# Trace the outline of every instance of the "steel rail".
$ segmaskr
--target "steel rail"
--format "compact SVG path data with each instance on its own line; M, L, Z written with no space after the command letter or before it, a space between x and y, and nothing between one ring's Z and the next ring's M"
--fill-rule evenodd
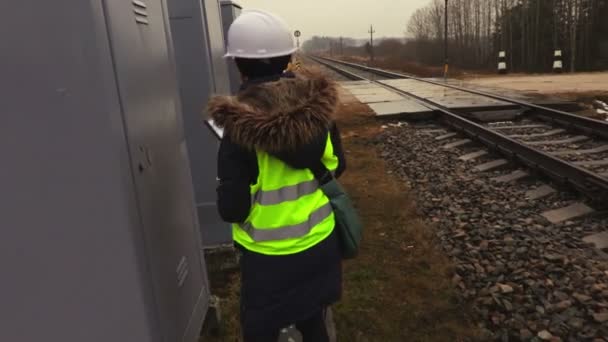
M504 155L511 160L518 161L530 168L538 171L561 184L568 184L587 196L599 206L604 207L608 206L608 179L604 178L597 174L520 142L498 132L492 130L467 119L452 111L429 100L376 81L368 80L402 95L415 98L432 106L441 116L448 125ZM342 69L328 62L312 57L315 61L338 72L344 71L343 75L354 74L354 79L361 80L366 78ZM363 70L369 72L373 71Z
M524 101L511 98L483 91L420 78L410 75L392 72L359 64L341 61L324 57L320 58L332 62L379 75L389 78L407 78L422 82L453 89L491 98L525 107L539 111L539 113L533 114L544 121L553 122L560 125L573 128L591 135L595 135L608 139L608 122L588 118Z

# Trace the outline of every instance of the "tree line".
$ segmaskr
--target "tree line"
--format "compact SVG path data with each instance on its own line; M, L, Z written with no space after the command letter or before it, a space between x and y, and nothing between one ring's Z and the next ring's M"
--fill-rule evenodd
M448 0L448 45L450 64L463 69L475 69L496 70L499 52L505 51L508 68L513 71L524 72L547 72L552 70L555 50L561 50L564 70L577 71L608 70L608 0ZM376 58L396 59L428 65L438 66L444 64L444 4L444 0L434 0L427 6L419 9L410 17L405 34L407 38L384 39L376 41L373 50ZM371 54L371 45L350 38L314 37L303 45L305 51L321 51L334 55L352 55L364 57Z
M572 71L595 70L608 68L608 0L448 0L448 34L450 62L457 66L470 69L495 67L499 51L505 51L509 68L516 71L539 72L552 70L555 49L562 51L564 67ZM430 64L439 64L443 62L444 20L444 0L436 0L427 6L416 11L410 19L407 30L414 39L407 44L415 53L407 53L417 61Z

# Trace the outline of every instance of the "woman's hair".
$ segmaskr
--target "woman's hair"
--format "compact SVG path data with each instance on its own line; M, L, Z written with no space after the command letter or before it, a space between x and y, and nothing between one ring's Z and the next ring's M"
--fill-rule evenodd
M291 59L291 55L272 58L259 59L235 58L236 65L241 73L242 74L249 79L256 79L280 75L286 70Z

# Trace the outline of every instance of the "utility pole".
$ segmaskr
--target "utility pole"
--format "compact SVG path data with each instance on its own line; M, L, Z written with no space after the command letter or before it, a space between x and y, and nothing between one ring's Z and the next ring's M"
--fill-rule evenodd
M448 73L449 69L449 65L448 44L448 0L445 0L445 12L444 19L445 23L444 37L444 41L445 47L444 45L445 54L444 75L444 80L447 84Z
M342 55L344 55L343 44L343 37L340 37L340 55L344 56Z
M376 31L373 29L373 25L370 25L370 30L367 32L370 33L370 54L371 62L375 61L374 60L374 51L373 36Z

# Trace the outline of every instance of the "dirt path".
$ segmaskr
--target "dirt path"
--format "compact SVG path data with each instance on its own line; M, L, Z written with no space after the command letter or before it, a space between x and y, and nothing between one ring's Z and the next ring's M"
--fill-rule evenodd
M576 93L583 93L587 94L596 93L601 93L608 94L608 72L598 72L594 73L584 73L555 75L551 74L539 75L515 75L473 78L466 79L466 81L475 84L485 86L493 86L521 91L528 93L552 94L567 93L571 94Z
M550 74L542 75L515 75L467 78L464 79L467 83L483 87L488 87L490 92L499 92L498 88L513 90L531 95L546 95L579 103L584 109L576 114L587 116L601 120L608 120L608 76L608 72L597 72L595 73L585 73L554 75Z

